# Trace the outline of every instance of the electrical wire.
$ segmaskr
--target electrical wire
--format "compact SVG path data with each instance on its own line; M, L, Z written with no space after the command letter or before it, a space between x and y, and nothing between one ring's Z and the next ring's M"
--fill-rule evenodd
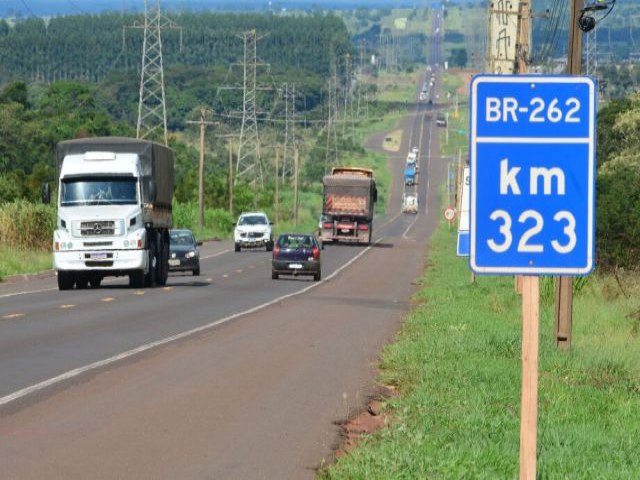
M32 17L38 18L37 17L31 9L27 4L25 0L20 0L22 4Z

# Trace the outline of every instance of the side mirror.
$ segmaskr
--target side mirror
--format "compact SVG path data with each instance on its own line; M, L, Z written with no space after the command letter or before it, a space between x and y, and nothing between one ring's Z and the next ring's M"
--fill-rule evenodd
M275 224L273 222L269 222L269 225L272 226Z
M378 194L377 187L374 187L373 195L373 199L374 203L378 201Z
M149 189L148 193L150 202L154 202L156 201L157 193L157 186L155 181L154 180L150 180L148 185Z
M42 197L42 203L45 204L50 204L51 200L51 198L50 185L47 183L43 183L42 188L42 193L41 191Z
M197 241L196 244L196 246L202 246L203 244L203 242L201 241Z

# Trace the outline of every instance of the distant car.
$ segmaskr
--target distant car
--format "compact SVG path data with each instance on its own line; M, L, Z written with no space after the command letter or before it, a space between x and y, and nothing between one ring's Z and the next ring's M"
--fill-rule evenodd
M267 252L273 250L273 224L264 212L247 212L240 215L234 229L234 239L235 251L238 252L243 248L253 248L266 247Z
M169 268L170 271L191 271L194 276L200 276L200 256L198 247L202 245L202 241L196 241L195 237L192 231L187 229L170 229Z
M405 193L403 196L402 209L402 213L407 213L418 214L418 198L416 194Z
M321 260L320 255L321 247L317 239L313 234L298 233L285 233L280 235L274 245L272 257L272 279L278 279L280 275L312 275L315 282L321 280Z
M441 114L438 114L436 120L436 125L439 127L446 127L447 125L447 121L445 116Z

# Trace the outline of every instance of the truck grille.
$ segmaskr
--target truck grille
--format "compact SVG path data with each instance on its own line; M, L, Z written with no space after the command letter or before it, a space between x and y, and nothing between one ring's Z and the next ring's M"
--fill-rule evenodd
M80 226L80 230L81 236L110 236L114 235L115 231L115 221L90 221L88 222L81 222Z
M108 242L110 241L104 242L96 241L92 241L90 242L83 242L83 246L86 247L105 247L112 246L114 242Z

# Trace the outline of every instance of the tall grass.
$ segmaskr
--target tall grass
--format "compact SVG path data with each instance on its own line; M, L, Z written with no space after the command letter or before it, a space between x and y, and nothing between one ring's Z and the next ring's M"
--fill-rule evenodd
M0 204L0 244L6 247L39 250L51 250L53 232L56 222L56 208L49 205L36 204L21 200L15 202Z

